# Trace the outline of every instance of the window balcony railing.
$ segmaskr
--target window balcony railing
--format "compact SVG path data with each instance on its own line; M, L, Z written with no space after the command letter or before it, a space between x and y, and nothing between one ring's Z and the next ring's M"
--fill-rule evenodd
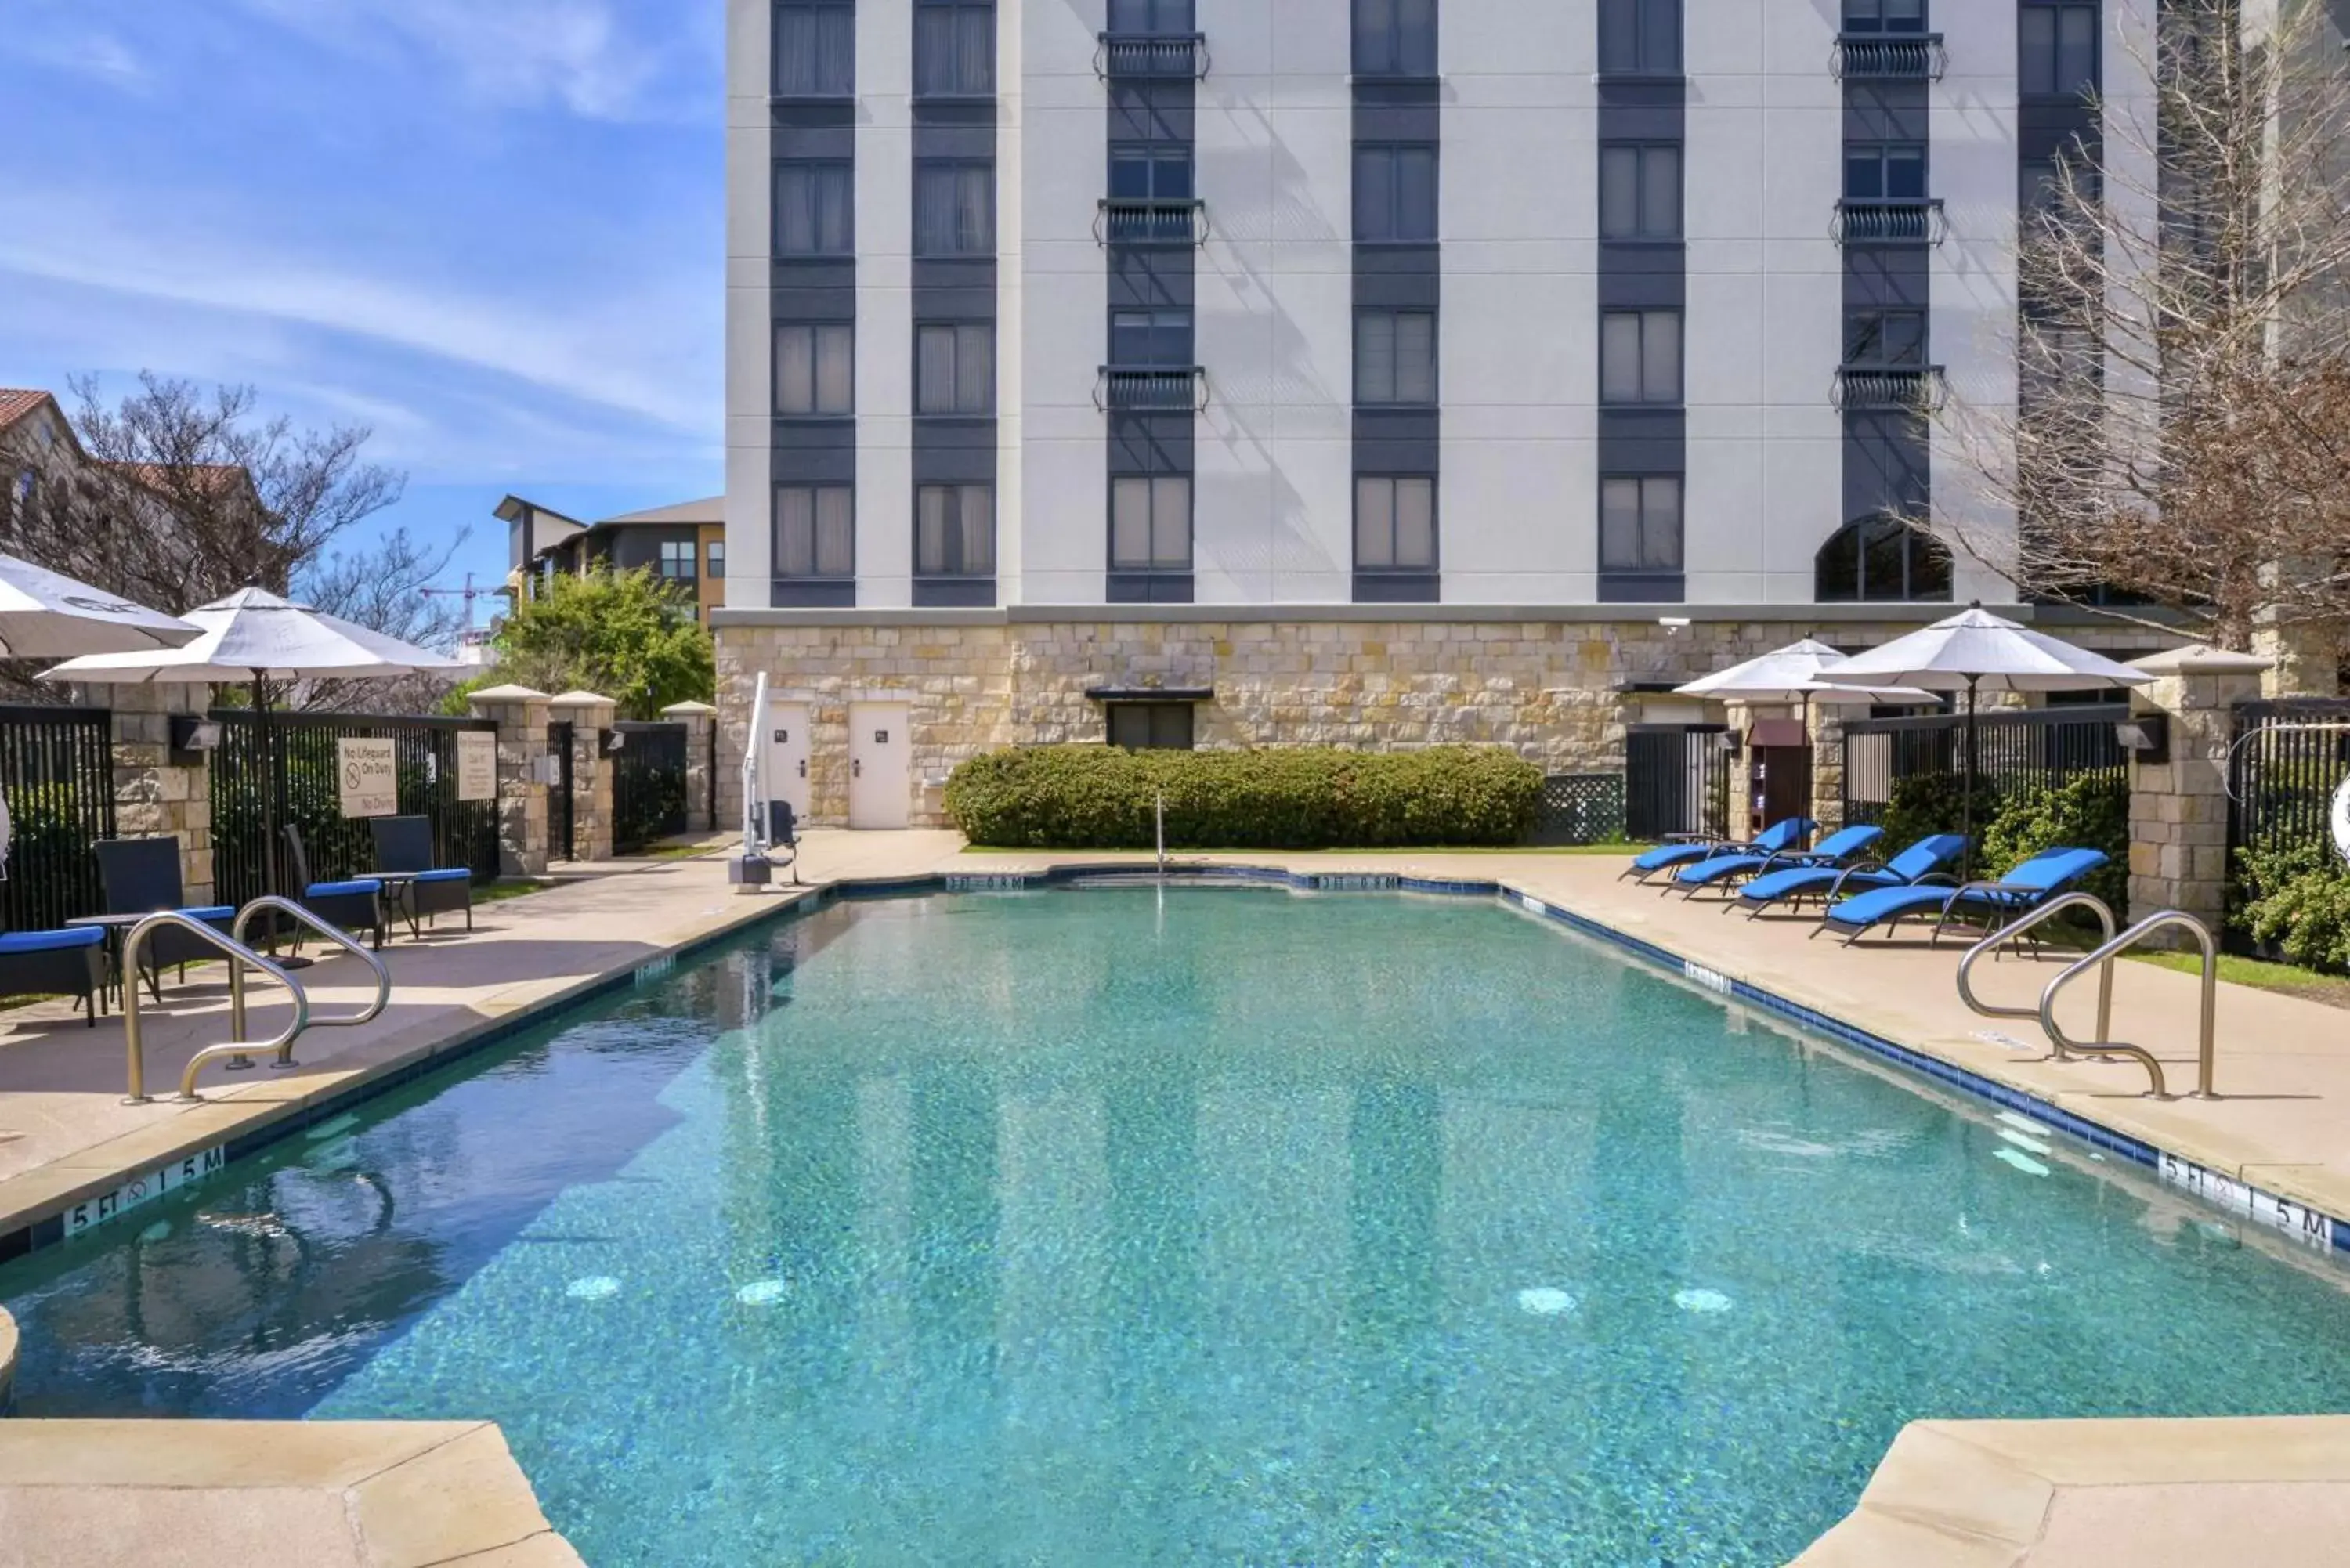
M1948 66L1948 54L1940 34L1884 35L1839 35L1832 53L1831 68L1835 78L1849 81L1940 80Z
M1837 369L1832 400L1840 411L1934 413L1942 408L1947 391L1943 369L1938 366L1847 364Z
M1940 244L1949 230L1940 198L1906 199L1847 199L1839 200L1830 234L1838 244L1849 245L1918 246Z
M1204 203L1197 200L1170 200L1149 198L1107 198L1100 200L1093 233L1101 244L1202 245L1210 234Z
M1204 367L1148 366L1101 366L1095 393L1096 407L1104 411L1198 412L1207 406L1208 383Z
M1095 65L1097 76L1106 80L1116 78L1204 78L1209 73L1210 58L1204 34L1125 34L1099 33Z

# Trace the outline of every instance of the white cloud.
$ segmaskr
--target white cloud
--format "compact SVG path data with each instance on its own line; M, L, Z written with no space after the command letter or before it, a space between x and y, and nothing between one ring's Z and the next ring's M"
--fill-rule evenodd
M607 0L243 0L241 4L320 45L348 53L381 55L389 47L423 51L453 69L470 96L508 108L553 103L586 119L623 120L669 115L678 105L668 88L677 74L701 63L698 36L650 36L630 27ZM657 15L671 11L665 4L651 8Z
M533 277L528 299L463 293L202 234L170 232L151 208L136 224L88 207L67 193L19 188L0 194L0 271L127 296L345 334L515 379L558 395L700 435L714 435L722 417L716 350L722 293L715 280L689 274L661 286L624 288L609 296L557 299L547 279Z
M0 35L0 52L39 66L104 83L125 92L143 95L151 88L152 80L143 62L121 40L109 34L26 26Z

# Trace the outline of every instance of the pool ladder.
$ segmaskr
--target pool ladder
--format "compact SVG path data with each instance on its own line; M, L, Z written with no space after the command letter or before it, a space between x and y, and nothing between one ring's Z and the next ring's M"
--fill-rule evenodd
M240 909L229 933L177 911L158 912L134 926L122 945L121 966L128 1066L127 1106L153 1103L145 1087L139 961L154 932L168 929L185 930L221 952L228 961L231 995L231 1042L197 1051L182 1070L178 1101L201 1102L194 1085L203 1065L226 1058L229 1072L250 1069L254 1054L271 1054L273 1071L297 1067L293 1053L296 1042L311 1027L354 1027L380 1017L390 1001L390 977L380 957L353 937L288 899L266 895ZM366 962L375 976L377 991L372 1003L356 1014L313 1018L307 991L284 967L251 949L244 938L255 917L265 910L283 914ZM257 1044L248 1042L245 972L250 966L286 986L293 1001L293 1018L275 1038Z
M2187 929L2199 948L2201 981L2198 1085L2192 1098L2220 1099L2214 1088L2218 971L2218 943L2209 925L2180 910L2164 910L2117 933L2115 913L2102 899L2077 890L2053 899L2014 922L1991 932L1961 957L1956 981L1961 998L1973 1012L1988 1017L2036 1019L2052 1044L2052 1059L2061 1062L2081 1056L2135 1060L2149 1073L2151 1096L2158 1099L2171 1099L2159 1060L2142 1047L2111 1040L2114 968L2121 957L2156 933L2171 929ZM2016 1007L1986 1003L1974 992L1971 971L1978 961L2061 913L2075 909L2087 909L2098 920L2105 939L2095 950L2067 966L2044 987L2036 1007ZM2055 1017L2056 1000L2068 985L2094 970L2099 981L2095 1040L2078 1042L2066 1033Z

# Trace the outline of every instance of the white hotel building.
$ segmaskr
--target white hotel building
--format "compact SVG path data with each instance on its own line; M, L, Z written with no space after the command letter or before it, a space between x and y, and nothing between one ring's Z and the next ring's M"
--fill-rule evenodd
M2008 590L1964 550L1941 550L1882 521L1923 507L1979 535L1963 467L1916 406L1951 394L1984 407L2013 402L2014 231L2037 168L2100 128L2082 92L2143 103L2130 38L2153 0L731 0L727 607L714 617L735 746L752 676L767 672L779 706L774 763L817 821L931 822L952 763L996 744L1112 738L1131 744L1508 742L1560 774L1620 769L1627 727L1704 719L1661 691L1726 659L1813 632L1856 643Z

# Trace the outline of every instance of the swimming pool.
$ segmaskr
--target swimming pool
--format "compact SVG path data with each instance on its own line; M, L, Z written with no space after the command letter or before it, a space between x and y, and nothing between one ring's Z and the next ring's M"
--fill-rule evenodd
M1780 1563L1845 1513L1900 1425L1916 1417L2293 1413L2350 1409L2350 1303L2331 1264L2288 1265L2182 1199L1487 900L1126 888L842 904L773 927L286 1143L96 1235L0 1270L0 1294L25 1329L19 1413L497 1419L555 1521L592 1563L1342 1561Z

